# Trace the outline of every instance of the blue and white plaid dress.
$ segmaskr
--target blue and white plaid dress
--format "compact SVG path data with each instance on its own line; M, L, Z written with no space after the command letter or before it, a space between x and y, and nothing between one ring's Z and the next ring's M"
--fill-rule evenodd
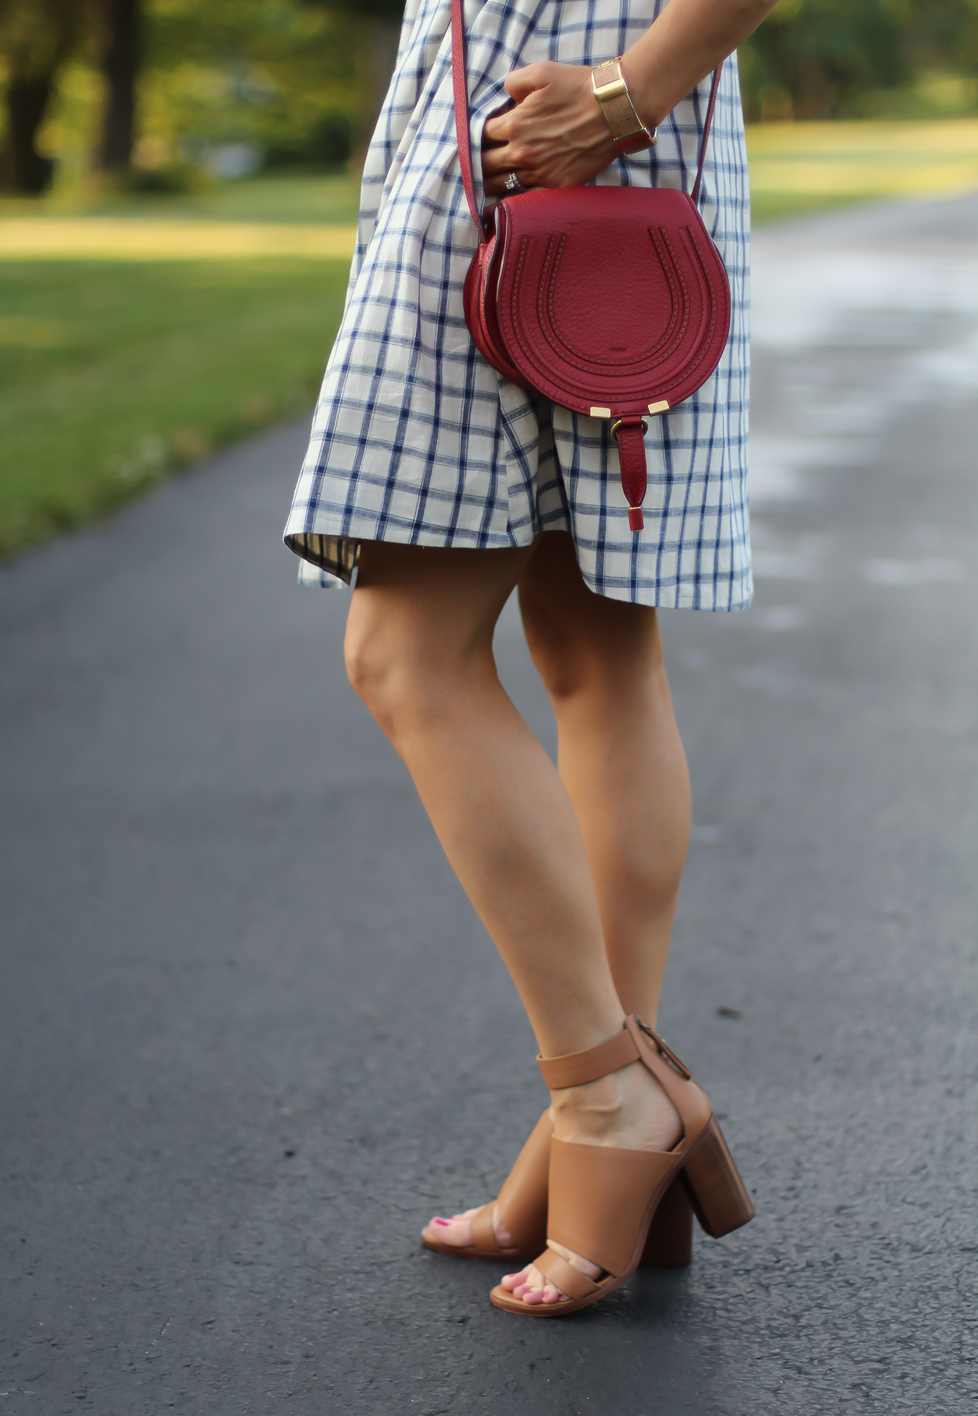
M302 559L300 582L319 586L350 581L362 540L384 540L433 547L502 548L528 545L544 529L570 530L585 582L600 595L650 605L736 611L749 605L752 592L746 490L749 354L748 307L749 209L746 155L735 57L724 66L703 185L701 211L726 265L732 289L731 335L716 373L678 409L651 419L646 441L649 470L644 533L631 533L608 422L586 418L527 393L497 374L476 350L464 320L461 288L478 238L463 192L454 128L449 0L408 0L394 77L368 154L363 181L359 234L343 321L328 364L284 539ZM472 149L477 171L483 124L508 99L502 82L511 70L545 58L590 67L627 49L657 16L662 0L467 0ZM707 79L660 127L657 147L614 163L597 182L691 187L709 84Z

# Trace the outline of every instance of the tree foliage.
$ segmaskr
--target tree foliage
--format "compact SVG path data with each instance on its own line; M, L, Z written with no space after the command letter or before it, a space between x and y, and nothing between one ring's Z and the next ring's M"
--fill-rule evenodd
M143 137L151 144L190 151L228 143L253 143L276 159L338 160L347 156L357 133L370 120L368 30L370 22L340 6L313 6L297 0L151 0L147 8L147 70L144 77Z
M768 108L780 110L779 115L800 118L832 118L858 111L860 101L868 92L904 86L927 66L973 73L978 67L978 0L828 0L782 0L741 50L742 85L748 117L756 120L768 115Z

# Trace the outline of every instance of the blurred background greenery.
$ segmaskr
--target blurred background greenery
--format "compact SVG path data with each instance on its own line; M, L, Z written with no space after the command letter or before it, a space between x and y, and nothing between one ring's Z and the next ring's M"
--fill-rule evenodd
M340 315L356 219L357 175L397 50L399 0L0 0L0 554L7 554L101 513L230 439L310 405ZM978 0L783 0L740 52L755 221L872 196L936 194L978 186Z

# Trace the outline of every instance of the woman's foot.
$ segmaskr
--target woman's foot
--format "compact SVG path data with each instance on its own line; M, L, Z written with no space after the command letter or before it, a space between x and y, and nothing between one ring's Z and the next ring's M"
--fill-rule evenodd
M432 1219L423 1234L453 1247L466 1248L472 1246L471 1221L481 1206L448 1218L437 1216ZM499 1217L499 1204L492 1204L492 1224L497 1243L501 1249L514 1248L514 1242L508 1230Z
M562 1089L554 1093L555 1136L558 1140L640 1150L671 1151L683 1137L681 1118L659 1083L639 1061L586 1085ZM566 1296L531 1263L518 1273L505 1276L500 1285L527 1304L557 1304ZM598 1267L551 1240L549 1246L592 1281L600 1279L602 1272Z

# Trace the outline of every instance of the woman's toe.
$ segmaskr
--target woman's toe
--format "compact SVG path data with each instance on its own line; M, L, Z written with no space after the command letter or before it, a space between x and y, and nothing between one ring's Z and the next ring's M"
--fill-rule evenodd
M437 1216L433 1217L426 1229L422 1231L422 1236L431 1238L454 1247L465 1248L472 1244L472 1229L471 1222L480 1212L479 1207L450 1217ZM498 1214L498 1206L494 1206L492 1212L492 1221L497 1243L503 1249L513 1247L513 1240Z
M467 1247L471 1242L471 1227L468 1215L457 1215L449 1218L434 1216L423 1235L429 1235L440 1242L457 1247Z
M545 1275L532 1264L521 1272L505 1275L501 1280L501 1287L515 1298L530 1306L536 1306L542 1304L551 1305L564 1301L565 1295L546 1279Z

